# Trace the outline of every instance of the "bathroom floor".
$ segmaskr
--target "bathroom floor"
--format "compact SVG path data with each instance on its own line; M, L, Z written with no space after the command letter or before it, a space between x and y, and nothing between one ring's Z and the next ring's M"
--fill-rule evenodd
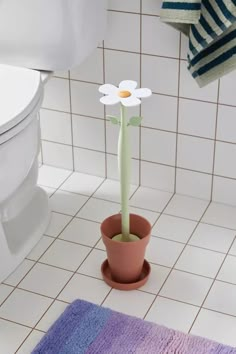
M146 256L153 267L149 282L139 290L123 292L112 289L103 282L100 271L100 264L106 257L103 245L100 239L100 222L106 217L119 211L119 182L45 166L41 166L40 171L39 183L48 192L53 212L51 222L43 238L14 273L0 285L0 353L9 354L28 354L68 304L78 297L116 310L183 331L210 338L236 347L236 208L206 201L132 185L131 192L131 211L144 216L153 224L152 238Z

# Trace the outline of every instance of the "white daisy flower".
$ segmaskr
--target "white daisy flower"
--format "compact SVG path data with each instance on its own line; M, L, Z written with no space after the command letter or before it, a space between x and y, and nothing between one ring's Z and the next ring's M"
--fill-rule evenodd
M152 94L151 90L147 88L142 88L136 89L137 85L137 82L130 80L123 80L119 85L119 87L109 84L105 84L99 87L99 92L103 93L106 96L103 96L99 101L105 105L114 105L120 102L123 105L127 107L137 106L141 104L141 100L138 98L142 98L151 96Z

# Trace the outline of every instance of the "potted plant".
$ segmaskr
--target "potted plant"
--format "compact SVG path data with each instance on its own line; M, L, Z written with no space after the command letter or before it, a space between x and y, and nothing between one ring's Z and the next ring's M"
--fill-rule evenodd
M106 248L108 259L103 263L101 268L104 280L111 286L117 289L124 290L128 290L135 289L145 284L148 278L150 271L150 264L144 259L146 247L150 239L151 226L149 222L141 216L129 213L130 170L131 156L130 151L129 130L132 126L136 127L140 125L142 117L133 117L127 120L126 115L126 108L136 106L141 104L140 98L151 96L152 93L150 89L144 88L136 89L137 85L136 81L125 80L120 83L118 88L110 84L101 85L98 91L105 95L100 100L102 104L109 105L120 104L120 117L111 116L107 116L113 124L120 126L120 130L118 148L118 161L120 180L121 208L121 213L109 217L104 220L101 225L102 238Z

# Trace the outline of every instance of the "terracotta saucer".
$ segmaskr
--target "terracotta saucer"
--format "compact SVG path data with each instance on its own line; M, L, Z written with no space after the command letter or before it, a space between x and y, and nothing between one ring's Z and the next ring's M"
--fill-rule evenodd
M107 259L102 263L101 267L101 271L105 282L112 287L119 290L133 290L139 288L144 285L147 281L149 277L151 269L151 267L149 263L145 260L144 261L143 267L140 278L141 279L136 282L132 283L119 283L113 280L111 276L111 272L109 266L108 260Z

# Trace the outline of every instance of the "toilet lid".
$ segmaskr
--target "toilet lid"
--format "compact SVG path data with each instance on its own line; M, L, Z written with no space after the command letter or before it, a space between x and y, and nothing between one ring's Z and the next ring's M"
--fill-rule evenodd
M0 135L4 133L18 124L28 116L39 100L41 93L42 95L43 86L41 80L41 72L23 68L5 65L0 64Z

